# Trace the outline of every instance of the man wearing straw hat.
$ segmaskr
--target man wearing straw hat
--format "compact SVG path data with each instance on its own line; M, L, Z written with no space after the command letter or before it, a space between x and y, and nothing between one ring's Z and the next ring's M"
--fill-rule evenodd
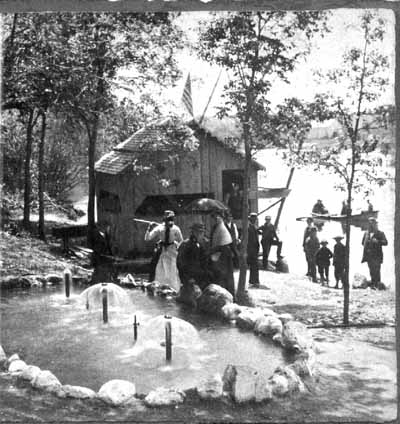
M362 262L367 262L369 268L371 280L371 288L377 289L381 280L381 265L383 261L383 255L382 246L386 246L388 243L385 234L378 229L377 220L372 217L369 220L369 225L368 229L364 234L362 242L363 246L363 253Z

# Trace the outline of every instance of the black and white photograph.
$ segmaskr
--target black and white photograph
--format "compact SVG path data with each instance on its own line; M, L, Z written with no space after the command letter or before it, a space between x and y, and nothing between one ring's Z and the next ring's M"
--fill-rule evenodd
M279 423L396 422L398 414L396 314L396 220L396 37L399 41L400 10L390 7L286 8L236 5L218 10L179 10L170 1L158 11L122 8L129 1L111 1L112 9L69 9L1 8L1 97L0 360L0 423L28 422Z

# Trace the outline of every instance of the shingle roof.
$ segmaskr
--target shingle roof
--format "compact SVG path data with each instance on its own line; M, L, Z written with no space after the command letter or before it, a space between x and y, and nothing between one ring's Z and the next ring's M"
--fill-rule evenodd
M134 159L134 153L130 152L119 152L114 150L104 155L101 159L96 162L95 167L95 171L109 174L116 175L123 171L126 167L130 165Z
M161 125L165 123L168 119L168 118L153 123L139 130L126 140L120 143L110 152L106 154L99 160L95 163L95 170L98 172L116 175L120 173L134 161L136 152L143 148L143 145L148 143L155 145L161 137L160 138ZM220 132L221 124L216 131L216 124L210 126L210 121L206 122L202 127L213 136L222 144L224 145ZM236 133L238 131L236 126L232 125L222 125L225 134L227 134L227 128L234 128ZM236 151L229 146L225 145L228 151L238 155L243 155L241 151ZM253 160L253 164L259 169L266 169L260 164Z

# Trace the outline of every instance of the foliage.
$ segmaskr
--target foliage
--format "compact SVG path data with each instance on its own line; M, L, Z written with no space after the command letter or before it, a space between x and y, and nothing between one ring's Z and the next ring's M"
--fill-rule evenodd
M134 172L138 174L145 173L150 175L161 183L165 187L169 186L173 182L166 179L164 174L168 167L174 166L180 160L184 157L188 159L187 153L188 153L198 148L198 141L193 132L178 116L172 115L162 121L158 121L147 126L145 134L137 144L135 151L135 158L132 164Z
M295 12L274 11L270 12L253 12L229 13L221 17L216 17L210 22L204 24L200 34L199 49L199 56L230 71L230 80L225 86L224 98L225 104L219 111L219 117L226 116L230 113L234 114L240 122L245 153L244 168L244 181L248 181L252 153L276 140L276 132L275 123L271 118L272 113L269 92L275 79L286 81L288 75L302 58L306 56L309 50L309 42L313 35L326 29L326 14L322 12ZM240 255L240 272L238 290L238 298L244 298L247 263L247 231L243 231ZM242 225L246 230L248 223L248 190L244 187Z
M161 113L159 109L159 104L147 93L142 93L139 97L137 103L131 99L126 97L121 100L116 102L111 110L102 116L99 134L99 138L97 158L109 151L118 144L124 141L141 128L160 117Z
M24 184L24 177L23 170L25 146L24 129L24 124L21 120L17 112L13 111L6 111L2 113L1 133L3 148L3 181L6 191L12 193L23 190Z
M350 292L349 288L350 250L350 242L351 232L350 219L354 194L361 191L368 195L371 189L371 183L376 183L379 187L386 182L386 176L381 167L381 159L377 153L377 147L380 141L379 133L375 134L371 133L371 116L367 111L373 109L372 121L382 122L382 111L387 118L388 110L376 106L381 94L388 86L388 79L387 72L389 64L388 58L382 53L381 47L384 40L385 22L374 13L366 10L361 16L360 27L362 34L362 47L354 46L343 54L343 63L340 68L329 71L325 76L325 81L335 87L334 91L319 96L320 106L338 120L342 127L342 132L338 135L335 145L321 149L313 148L298 155L298 163L311 165L316 169L325 168L339 176L339 182L336 188L346 192L348 205L346 223L345 269L343 281L344 299L343 320L344 324L349 324L349 306Z
M382 157L378 148L382 141L382 134L372 132L372 128L381 128L388 123L393 112L392 108L380 106L374 107L382 92L387 89L388 83L387 71L389 64L388 59L381 51L379 44L383 42L385 22L371 12L365 12L361 18L361 27L363 34L363 47L354 47L344 53L342 67L331 70L324 76L328 85L333 85L342 89L318 95L319 105L327 117L337 119L342 126L342 131L337 136L332 146L322 149L315 147L307 151L302 152L297 159L298 163L311 165L317 170L324 168L338 175L340 179L336 188L342 191L354 193L362 192L368 196L371 191L371 182L380 186L384 184L388 175L382 168Z
M264 147L269 140L266 136L272 133L276 127L271 123L271 105L268 96L275 77L287 82L287 76L301 59L305 57L309 50L308 42L315 33L326 29L325 14L321 12L280 12L258 12L228 13L226 17L215 18L200 35L200 56L204 59L215 63L228 69L231 73L231 79L224 88L225 105L219 109L219 117L234 113L241 123L248 125L250 147L254 150Z

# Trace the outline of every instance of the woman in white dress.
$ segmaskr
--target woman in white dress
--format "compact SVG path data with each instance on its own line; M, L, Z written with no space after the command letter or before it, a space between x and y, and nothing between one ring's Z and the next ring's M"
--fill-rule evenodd
M175 215L173 211L168 210L164 212L164 224L150 224L145 234L145 241L151 241L155 240L161 244L161 252L156 266L155 275L155 280L162 284L167 284L179 293L180 287L180 281L176 264L177 254L177 250L183 239L181 231L174 223L174 219Z

